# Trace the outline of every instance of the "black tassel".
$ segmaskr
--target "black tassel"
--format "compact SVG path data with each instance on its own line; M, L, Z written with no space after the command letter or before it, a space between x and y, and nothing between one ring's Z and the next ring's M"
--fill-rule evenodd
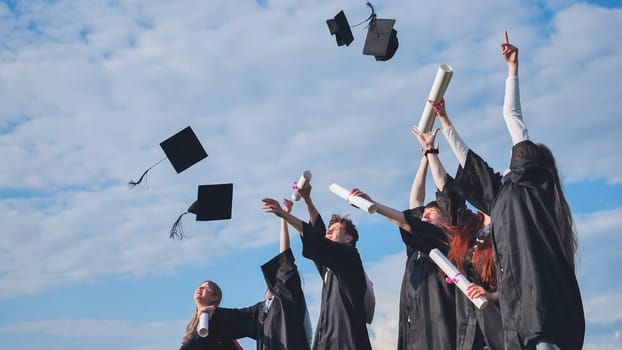
M165 157L150 167L142 174L138 180L139 181L130 180L128 183L128 188L132 189L134 187L142 182L146 175L151 169L159 164L167 158Z
M173 239L177 238L181 240L184 236L183 230L183 226L181 220L184 215L188 214L188 212L184 212L186 213L181 214L175 222L172 227L170 231L170 236L168 238Z
M355 25L351 26L351 28L356 27L369 21L373 19L375 19L376 15L375 10L373 6L370 2L367 2L366 5L371 9L371 13L369 17L361 22Z

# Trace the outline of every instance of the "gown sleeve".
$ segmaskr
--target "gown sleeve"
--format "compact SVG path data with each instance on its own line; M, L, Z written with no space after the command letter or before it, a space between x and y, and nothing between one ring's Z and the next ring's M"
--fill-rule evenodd
M404 210L403 213L411 229L408 231L400 228L402 239L407 246L427 254L431 249L436 248L446 253L447 249L447 237L443 230L435 225L425 222L421 220L421 214L423 210L423 206L417 208Z
M211 322L218 323L227 328L231 336L236 339L248 337L256 340L259 324L259 315L263 302L256 303L256 305L244 308L223 308L219 307L215 309Z
M299 305L304 302L304 298L300 278L291 249L287 249L263 265L261 267L267 286L273 294L277 296L284 302Z
M469 149L466 161L465 166L458 169L455 181L456 189L465 200L469 202L475 207L484 213L490 215L493 202L502 185L502 176L491 168L481 157Z

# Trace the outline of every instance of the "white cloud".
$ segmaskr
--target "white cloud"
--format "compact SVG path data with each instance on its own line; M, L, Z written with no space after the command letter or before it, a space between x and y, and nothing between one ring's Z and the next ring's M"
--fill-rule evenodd
M395 2L375 5L380 18L396 18L400 48L392 60L382 63L361 54L365 27L354 28L355 42L349 47L337 47L324 22L340 10L331 2L281 0L265 2L182 1L17 2L19 17L10 13L6 4L1 4L0 77L0 209L4 229L0 233L0 298L35 295L81 283L96 283L105 278L131 278L179 273L189 266L217 264L232 252L252 254L255 249L275 242L275 217L260 212L261 196L289 197L291 184L305 168L313 172L314 199L323 212L353 212L355 219L367 218L326 191L331 182L360 187L387 203L405 203L420 153L409 128L417 122L438 63L448 63L456 70L447 94L449 113L466 141L500 171L508 164L509 140L500 116L505 67L497 52L503 28L521 48L521 78L524 112L533 139L552 145L564 177L573 183L601 178L612 184L621 184L622 165L617 150L622 130L616 118L622 107L615 73L621 71L620 32L615 30L622 16L620 9L603 9L582 4L570 5L556 0L531 4L493 1L433 3ZM368 269L380 297L373 329L375 347L395 343L397 300L403 265L393 251L377 251ZM196 223L191 215L183 218L190 239L178 243L167 240L171 223L195 200L197 184L234 182L233 220L224 222ZM620 210L577 216L582 248L586 284L598 277L592 259L600 264L613 261ZM189 124L193 127L210 157L178 176L165 161L148 174L148 186L127 190L124 183L163 157L158 143ZM368 16L368 9L363 4L341 4L353 24ZM601 318L596 284L588 284L591 317ZM442 160L451 172L457 163L441 139ZM601 237L611 243L596 258L590 255ZM317 301L318 284L308 291Z

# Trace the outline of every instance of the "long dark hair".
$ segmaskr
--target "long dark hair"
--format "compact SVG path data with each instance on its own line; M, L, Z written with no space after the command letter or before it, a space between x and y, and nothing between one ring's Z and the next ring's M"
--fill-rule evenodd
M541 158L547 169L553 178L554 192L554 212L560 236L559 238L565 258L570 267L575 271L575 255L577 250L578 242L576 228L570 208L565 197L564 190L561 183L555 159L550 149L542 143L535 144L539 148Z

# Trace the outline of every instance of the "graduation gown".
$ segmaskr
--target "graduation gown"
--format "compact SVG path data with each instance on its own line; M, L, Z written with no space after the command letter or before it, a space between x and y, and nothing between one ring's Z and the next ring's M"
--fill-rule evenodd
M412 233L400 229L402 239L406 246L407 259L400 295L399 318L398 350L415 349L455 349L456 329L455 296L454 286L446 283L442 280L437 265L427 257L427 253L433 248L438 248L446 255L448 246L447 236L443 230L436 226L419 220L423 211L423 207L403 211L406 219L411 228Z
M291 250L289 248L261 266L266 283L273 296L270 307L266 308L265 300L250 307L238 309L217 308L213 314L219 316L221 320L235 338L249 337L256 340L257 350L264 350L309 349L304 324L306 304L301 285L301 280L297 270Z
M546 169L536 145L529 141L522 141L513 146L510 172L503 181L501 175L496 173L476 154L469 150L464 168L459 170L456 181L465 198L476 207L491 216L501 314L503 322L505 349L519 349L543 341L556 344L563 350L582 348L585 331L585 320L580 292L574 271L564 256L555 219L554 196L554 179Z
M234 342L235 339L230 331L221 321L218 315L214 315L208 324L209 334L205 337L200 337L195 329L186 343L181 345L180 350L238 350L238 349Z
M356 248L349 245L338 243L325 238L326 227L320 215L314 226L303 222L303 236L301 237L303 245L303 256L313 260L323 281L321 307L313 344L313 350L366 350L371 349L365 320L364 297L367 287L364 270L360 256Z
M504 348L502 323L499 302L491 302L482 310L476 308L470 299L460 291L455 292L456 300L456 308L457 350L463 350L484 349L486 345L489 350L498 350ZM450 224L456 226L460 225L470 216L476 215L466 207L466 203L459 191L453 178L447 174L444 189L436 193L436 198L439 205L449 217ZM473 235L467 253L462 262L463 271L468 280L481 286L489 292L497 291L494 287L483 282L472 261L472 257L477 244L476 237ZM480 239L487 242L492 238L488 235ZM479 244L481 250L482 244Z

